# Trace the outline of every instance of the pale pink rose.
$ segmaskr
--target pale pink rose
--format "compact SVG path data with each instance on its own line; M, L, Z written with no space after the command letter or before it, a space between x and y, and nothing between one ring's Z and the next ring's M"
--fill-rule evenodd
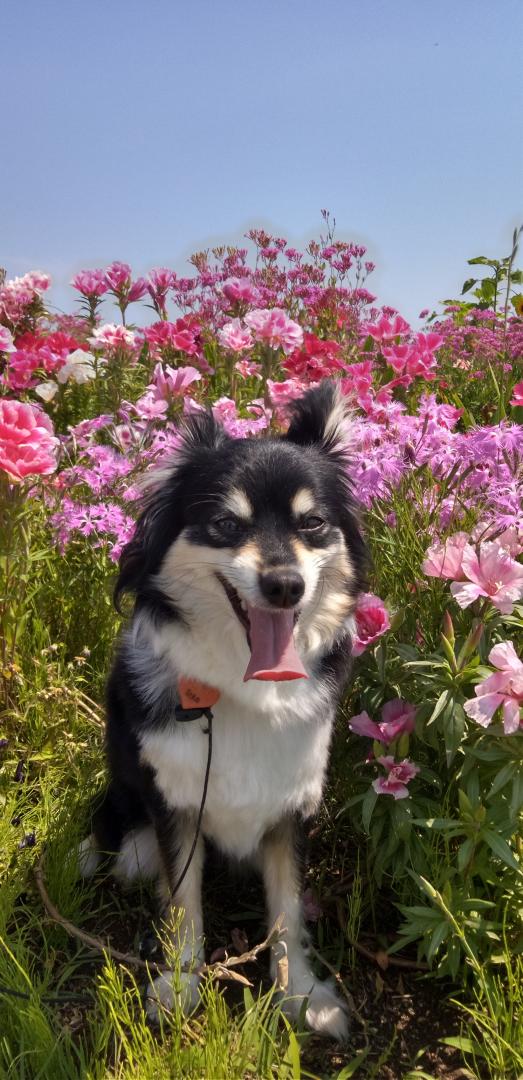
M408 791L407 784L420 772L420 768L407 759L397 763L392 756L383 756L378 759L378 763L386 769L387 777L377 777L372 783L374 790L379 794L388 794L393 796L396 800L408 797Z
M245 278L231 277L224 282L222 289L225 296L232 302L242 301L247 303L256 302L258 295L257 289L254 287L249 278Z
M469 542L469 536L464 532L458 532L442 542L431 545L428 549L421 569L427 576L452 579L456 581L464 579L461 568L464 549Z
M493 647L489 655L489 662L499 670L475 686L476 697L464 703L464 711L481 726L488 727L497 709L502 707L504 733L508 735L517 732L520 726L520 706L523 702L523 662L517 657L512 641L505 641Z
M108 323L101 326L93 330L92 336L89 340L91 345L95 348L105 350L111 348L133 348L136 336L134 332L120 324L112 324Z
M511 406L523 406L523 381L514 385L510 402Z
M515 603L523 597L523 566L516 562L497 541L487 541L479 545L479 553L470 545L466 546L463 553L461 571L465 580L453 582L450 587L451 593L461 607L465 608L480 597L488 597L496 608L503 614L511 614Z
M304 384L294 379L290 379L279 382L267 378L267 387L271 403L274 407L286 405L302 396L304 391Z
M46 414L38 407L22 402L5 399L0 399L0 468L6 472L11 480L19 481L28 476L45 475L54 471L56 467L56 447L59 441L54 435L52 423Z
M41 271L31 271L25 274L23 279L34 291L39 292L47 291L51 283L51 279L50 275Z
M385 704L382 709L382 722L373 722L365 711L359 715L351 718L349 725L350 730L357 734L370 737L387 745L402 734L409 734L414 730L415 712L415 706L401 699L393 699Z
M16 350L11 332L5 327L0 325L0 352L12 352Z
M382 600L372 593L361 594L357 602L355 613L356 631L352 641L352 655L356 657L362 654L365 649L390 629L390 619L386 608Z
M240 352L253 346L253 340L251 332L247 327L242 326L240 319L235 318L223 326L218 332L217 336L220 343L224 348L234 352Z
M301 326L287 316L284 310L275 307L270 309L256 309L248 313L245 317L245 321L252 331L255 338L275 349L280 348L286 353L290 353L295 349L300 348L303 342L303 331Z
M108 291L108 285L106 280L104 271L100 269L94 270L81 270L71 281L72 286L76 289L83 295L87 297L99 297Z

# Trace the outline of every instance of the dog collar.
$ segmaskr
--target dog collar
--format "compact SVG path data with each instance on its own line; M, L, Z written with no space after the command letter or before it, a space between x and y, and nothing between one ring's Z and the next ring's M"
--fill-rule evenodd
M186 722L206 716L208 718L211 708L220 699L220 691L195 679L183 677L178 680L179 703L175 707L175 720L182 722Z

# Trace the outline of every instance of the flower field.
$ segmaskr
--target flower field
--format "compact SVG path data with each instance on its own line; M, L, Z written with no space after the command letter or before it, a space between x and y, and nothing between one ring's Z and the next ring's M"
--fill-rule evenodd
M416 328L372 295L372 265L363 246L338 241L331 217L323 212L323 236L301 252L255 228L243 248L223 247L193 255L187 278L161 267L138 279L126 263L81 271L71 281L71 314L56 313L47 301L50 278L40 271L0 283L0 764L3 813L0 828L0 1059L3 1075L17 1077L260 1077L439 1076L515 1077L523 1075L523 559L523 273L517 269L517 232L507 258L474 257L462 295L422 312ZM353 681L339 716L324 811L314 830L304 907L322 954L341 977L355 1005L350 1048L326 1050L316 1039L291 1032L256 972L240 1009L210 981L197 1017L174 1016L160 1036L148 1028L140 1005L140 973L97 958L44 917L31 869L45 846L48 890L63 916L126 949L148 930L154 903L145 885L132 899L110 882L101 889L77 881L73 849L86 830L89 800L103 782L103 689L119 619L110 598L119 555L133 532L143 472L177 453L181 418L210 407L230 435L238 439L285 430L288 404L321 379L337 379L352 411L349 471L372 556L368 588L357 607ZM395 1015L385 1040L378 1019L393 994L434 1004L434 1034L428 1022L412 1042ZM240 924L255 938L262 914L232 902L231 919L214 917L212 948L227 947Z

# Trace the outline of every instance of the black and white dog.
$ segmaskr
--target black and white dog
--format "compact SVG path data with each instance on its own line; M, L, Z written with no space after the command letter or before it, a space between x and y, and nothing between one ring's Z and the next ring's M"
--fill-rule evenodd
M335 712L350 666L350 619L364 581L365 551L346 474L347 420L335 385L325 382L296 402L286 436L233 440L207 413L188 419L182 445L171 467L155 473L134 537L122 554L116 597L128 590L136 596L133 618L123 634L108 686L107 736L110 782L90 836L80 847L83 874L93 873L103 852L116 852L115 872L128 879L141 875L158 875L164 917L173 924L175 909L184 909L174 937L187 972L182 991L163 973L148 988L148 1009L152 1016L179 993L187 1009L198 1001L198 978L193 969L203 958L201 887L206 838L228 857L256 862L264 878L269 924L284 915L285 940L274 948L273 965L287 952L289 1008L296 1016L307 997L306 1021L311 1028L344 1039L348 1020L332 984L312 975L303 945L299 843L304 824L320 806ZM207 763L208 739L206 718L181 723L175 718L181 684L212 689L213 752L200 835L183 883L173 892L194 840Z

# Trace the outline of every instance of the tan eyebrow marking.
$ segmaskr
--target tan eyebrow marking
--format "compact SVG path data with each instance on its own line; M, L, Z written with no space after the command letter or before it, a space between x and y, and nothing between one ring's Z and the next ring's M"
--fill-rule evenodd
M291 501L291 507L293 514L297 517L310 513L315 507L315 498L313 492L307 488L302 488L294 495Z
M238 488L232 488L229 492L224 502L225 507L231 511L234 515L243 520L251 521L253 517L253 508L245 492Z

